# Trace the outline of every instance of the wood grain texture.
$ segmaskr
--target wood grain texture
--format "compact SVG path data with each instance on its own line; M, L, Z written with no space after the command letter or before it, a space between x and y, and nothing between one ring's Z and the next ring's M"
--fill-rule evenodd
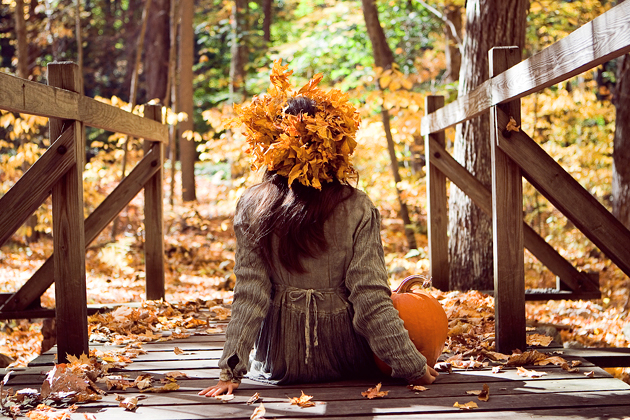
M164 267L165 263L164 248L163 197L163 189L162 185L163 175L164 148L162 143L145 140L144 147L145 153L152 152L157 168L156 173L147 181L144 187L144 215L145 237L144 249L145 253L146 285L146 299L151 300L157 300L165 298L165 278ZM145 105L145 118L161 122L162 118L162 106L154 105Z
M439 131L479 115L487 110L491 106L517 99L567 79L630 51L630 3L624 2L584 25L566 37L486 82L467 95L422 118L421 133L423 135Z
M74 163L75 156L71 152L74 147L74 127L70 126L27 171L0 200L0 207L2 211L0 218L0 245L4 244L9 237L17 230L46 199L51 193L52 185L58 181Z
M83 124L77 121L50 119L50 134L53 139L60 135L65 125L74 125L74 147L66 152L73 154L75 163L52 188L52 205L54 260L55 296L58 360L65 361L68 354L78 356L84 353L88 354L87 307L85 261L85 247L83 205L83 181L82 176L85 151ZM48 65L48 84L69 90L80 91L82 83L78 67L75 63L52 63Z
M505 104L492 107L490 111L492 178L492 208L495 318L495 343L497 351L510 354L514 349L526 350L526 327L525 302L523 224L523 203L522 180L520 169L498 146L500 140L503 136L503 125L497 125L496 111L500 108L516 121L516 125L521 125L520 99ZM516 47L500 47L492 49L489 53L490 77L520 62L520 49Z
M140 393L137 388L111 391L98 401L81 404L79 412L97 413L98 418L118 420L143 418L158 419L249 419L258 404L249 405L245 402L257 391L267 409L266 418L299 419L319 417L325 418L402 419L416 418L433 419L489 418L498 419L525 419L535 417L550 420L565 416L572 419L601 418L624 418L630 408L630 386L617 379L602 369L583 360L578 373L570 373L557 366L526 366L547 374L540 379L518 376L516 368L508 368L498 374L492 372L490 367L479 369L455 369L451 374L443 373L423 392L411 392L403 382L384 377L364 380L352 379L329 383L295 384L280 386L244 379L232 400L227 403L196 395L200 389L216 383L219 373L216 363L216 356L225 337L221 334L215 336L194 336L181 340L143 344L148 353L140 355L124 368L116 368L110 373L123 375L131 379L150 373L156 386L168 371L184 372L188 377L177 379L179 390L160 394ZM44 372L53 367L52 350L9 378L7 386L17 389L39 387L44 378ZM314 397L315 407L301 408L289 404L288 397L300 396L301 391ZM118 407L116 394L126 397L146 397L139 401L137 410L130 412ZM390 393L384 398L369 400L360 394L372 386L382 381L382 389ZM211 344L215 351L193 350L180 354L174 354L174 347L184 348L185 343L203 344L204 340ZM490 390L490 401L482 402L465 392L482 388L486 383ZM464 412L452 406L456 402L477 401L479 408ZM121 346L95 346L103 350ZM589 371L594 372L590 378L583 374ZM105 388L106 384L98 382L98 386ZM562 355L572 361L571 356ZM160 351L151 351L155 347Z
M99 205L87 218L84 223L85 235L86 248L115 217L142 189L146 183L160 168L158 157L150 150L134 168ZM0 310L5 311L20 311L25 309L48 289L54 281L54 252L23 286L7 300Z
M509 140L505 139L500 142L500 148L507 154L521 167L525 178L568 218L626 274L630 276L630 232L602 205L535 142L524 132L513 132ZM510 118L500 110L497 114L498 120L497 124L501 127L505 127Z
M70 119L75 119L78 115L78 94L56 87L50 86L20 78L4 73L0 72L0 108L11 112L32 114L51 118Z
M598 290L597 286L593 284L589 277L576 269L573 265L566 260L533 229L523 220L524 240L524 246L543 264L573 290L577 292L589 292ZM491 191L487 188L451 156L446 149L433 140L429 139L428 149L432 157L432 163L465 193L480 208L488 215L492 215L492 200Z
M168 142L168 127L160 123L147 119L110 105L65 89L49 86L12 76L4 73L0 73L0 109L52 118L75 120L84 122L86 125L111 131L162 142Z
M433 157L430 152L429 142L432 141L444 148L445 142L445 136L443 131L425 136L425 158L428 169L426 178L427 188L427 199L428 239L430 270L430 276L433 286L444 291L449 290L448 233L448 217L446 183L446 177L432 162ZM425 109L428 114L444 106L444 96L429 96L425 100Z
M121 109L98 101L88 97L79 97L79 119L89 126L129 135L135 137L166 143L168 142L168 126L154 120L141 117Z

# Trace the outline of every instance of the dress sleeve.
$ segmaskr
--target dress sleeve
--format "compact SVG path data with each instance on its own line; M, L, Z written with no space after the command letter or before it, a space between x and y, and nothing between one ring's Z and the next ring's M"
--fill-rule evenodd
M374 354L392 368L392 377L401 378L412 381L423 376L426 371L426 358L415 348L392 302L380 232L380 214L370 201L354 234L354 253L346 274L346 286L350 292L349 299L354 309L353 325L357 332L366 338Z
M264 261L252 246L253 242L247 234L247 225L236 217L234 228L237 241L236 259L234 271L236 278L231 319L226 330L226 340L222 356L219 362L221 370L220 379L224 381L240 382L241 378L247 373L250 353L260 330L262 322L267 314L270 303L271 289L271 282Z

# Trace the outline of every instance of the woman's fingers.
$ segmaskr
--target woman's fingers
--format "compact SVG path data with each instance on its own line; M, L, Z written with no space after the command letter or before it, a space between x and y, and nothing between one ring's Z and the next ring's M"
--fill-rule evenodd
M209 397L215 397L224 393L228 395L233 393L234 390L238 388L239 384L230 382L219 381L216 385L206 388L200 391L198 395Z

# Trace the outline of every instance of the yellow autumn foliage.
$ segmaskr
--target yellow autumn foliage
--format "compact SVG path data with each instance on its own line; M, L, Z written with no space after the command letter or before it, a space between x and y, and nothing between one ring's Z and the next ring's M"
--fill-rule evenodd
M271 84L266 94L254 97L250 104L243 106L235 104L234 108L237 116L233 121L234 125L243 125L249 147L247 151L253 155L253 170L263 167L289 178L289 186L296 180L305 185L321 189L321 182L329 182L336 178L343 183L356 177L356 172L352 165L351 158L357 144L355 139L360 120L359 115L355 108L348 100L348 95L336 89L325 91L317 87L323 76L320 72L298 91L291 91L292 86L288 77L294 72L281 65L281 60L276 60L270 76ZM309 98L317 104L317 113L313 116L303 114L293 115L285 113L288 101L292 98L300 96Z

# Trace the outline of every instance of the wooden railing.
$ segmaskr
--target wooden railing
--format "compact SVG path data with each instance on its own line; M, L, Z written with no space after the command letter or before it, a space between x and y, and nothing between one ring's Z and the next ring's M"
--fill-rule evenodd
M630 2L623 2L549 47L524 61L520 61L520 50L515 47L497 47L490 51L490 79L466 95L445 106L442 96L428 96L426 103L427 114L422 120L422 133L425 137L425 151L428 167L427 178L430 270L434 286L447 291L449 282L447 227L446 177L471 198L493 220L494 288L497 351L504 352L525 348L524 246L558 277L561 289L569 289L556 295L565 298L600 298L598 282L585 273L578 271L523 221L522 180L523 176L570 220L626 274L630 276L630 232L550 156L525 133L505 130L511 116L520 126L520 98L567 79L630 51ZM490 111L492 190L488 189L452 157L445 148L443 130ZM554 296L541 294L537 297L545 299Z
M48 65L48 86L0 73L0 109L16 112L49 117L51 146L47 150L0 200L0 246L4 243L52 193L53 254L17 292L3 295L0 310L0 319L38 317L42 312L38 307L39 297L55 282L56 319L58 360L65 360L66 355L88 354L85 249L129 202L144 188L146 284L146 299L159 299L164 297L163 195L162 188L163 144L168 141L167 126L162 124L161 106L145 105L144 118L82 95L82 82L77 65L73 63L53 63ZM82 175L85 156L85 125L145 139L143 158L104 201L84 220Z

